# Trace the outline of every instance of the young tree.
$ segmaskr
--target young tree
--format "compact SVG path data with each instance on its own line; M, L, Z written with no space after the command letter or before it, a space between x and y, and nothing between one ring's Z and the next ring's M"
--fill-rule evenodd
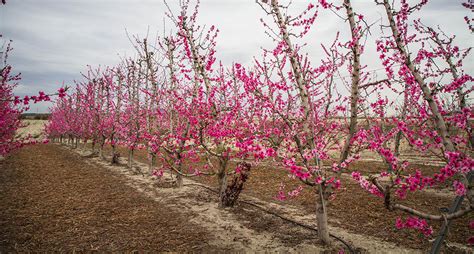
M189 103L180 102L177 108L170 111L184 115L186 125L181 128L184 132L186 139L181 139L180 145L173 150L166 149L169 154L175 154L178 159L178 166L181 166L181 154L184 147L189 147L188 156L193 157L204 152L204 156L207 163L204 170L193 173L187 176L199 174L216 175L219 188L219 207L230 206L234 204L250 169L250 164L241 161L236 168L229 167L232 159L246 160L249 155L262 148L255 143L256 135L254 111L246 105L246 92L241 83L235 76L233 69L227 70L221 64L216 67L216 39L219 31L214 25L206 30L197 23L199 1L195 6L193 13L188 14L189 1L182 2L180 15L176 18L169 9L168 15L178 31L176 39L167 41L169 63L174 63L173 54L170 50L180 49L178 58L182 60L177 66L176 70L183 74L181 83L190 84L182 90L189 95ZM170 67L171 83L175 88L177 79L174 67ZM234 183L239 182L238 184L228 186L227 175L234 175ZM173 168L179 174L184 174L180 168ZM183 104L188 106L185 110L180 108ZM186 142L189 137L190 146L186 146ZM213 165L215 160L218 165ZM184 97L182 101L188 101ZM175 126L173 130L179 130ZM172 93L176 92L173 87Z
M8 55L12 49L9 42L7 45L3 45L1 49L0 56L1 65L0 66L0 133L0 156L4 156L14 149L20 146L21 142L18 142L15 138L17 129L21 126L20 116L22 112L22 109L20 105L21 102L19 97L13 95L13 89L17 86L17 82L21 79L19 74L12 74L12 66L7 63ZM29 99L25 99L25 103L28 104Z
M411 215L406 221L397 220L397 228L414 227L426 234L431 234L431 229L425 220L448 221L466 215L473 210L473 197L472 174L473 166L471 138L471 120L473 116L473 107L465 104L465 96L472 91L468 84L473 78L462 69L462 61L471 49L461 50L453 44L453 39L440 40L440 35L430 28L423 26L419 20L412 21L414 26L410 26L410 15L423 7L427 1L410 6L406 1L402 0L397 10L389 0L375 1L385 10L389 33L377 41L377 48L389 79L397 77L403 81L402 91L400 91L409 107L405 107L403 117L384 117L380 122L395 127L391 128L382 128L378 123L356 134L356 142L365 143L368 149L378 152L390 166L388 170L370 178L371 184L357 172L352 172L354 179L360 181L362 186L374 194L383 198L388 210L399 210ZM400 203L397 199L406 199L408 191L412 192L444 183L449 180L453 180L453 190L457 196L468 199L460 209L441 214L433 214L423 211L422 206L410 207ZM423 175L419 169L414 175L405 173L410 163L401 159L398 155L397 148L384 145L395 137L400 132L417 153L437 156L446 163L438 172L431 175ZM385 98L371 105L373 112L380 114L388 109L390 102ZM388 82L381 88L394 89ZM444 74L450 74L450 79Z
M60 88L56 94L45 94L42 90L37 95L21 97L13 95L13 91L21 79L20 74L13 74L13 67L8 62L8 57L12 50L11 41L0 46L0 156L6 156L12 151L24 145L37 143L37 141L28 137L17 137L17 130L23 126L20 117L23 112L28 110L30 102L35 103L42 101L50 101L50 97L54 95L59 95L60 98L65 95L65 88ZM2 38L1 33L0 38Z
M271 17L276 28L271 30L270 25L264 22L264 26L269 29L267 33L278 45L272 50L265 50L263 62L257 61L255 71L247 74L242 70L240 77L245 83L249 93L253 93L271 114L278 116L285 125L281 130L268 133L268 137L277 134L282 138L277 153L286 169L304 184L313 187L316 193L316 214L319 238L326 244L331 244L329 233L327 213L327 204L333 191L340 187L340 182L332 173L332 169L324 166L323 161L330 160L329 151L332 146L338 142L337 137L342 128L341 123L337 121L337 116L345 108L333 103L341 98L336 92L331 78L341 64L342 59L328 53L328 60L321 61L321 66L313 67L308 55L303 53L303 46L293 42L304 38L314 23L318 13L316 6L311 4L300 14L293 18L288 15L287 7L275 0L268 3L259 3L263 10Z

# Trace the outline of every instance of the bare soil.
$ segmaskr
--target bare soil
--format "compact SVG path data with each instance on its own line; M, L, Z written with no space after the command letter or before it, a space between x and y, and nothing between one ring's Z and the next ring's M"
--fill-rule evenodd
M191 213L171 207L164 202L151 202L150 199L125 184L122 178L95 165L86 165L81 157L75 154L62 151L56 145L37 145L24 148L0 163L0 253L11 252L92 251L133 251L137 250L172 251L224 251L226 247L207 244L213 239L206 229L189 221Z
M399 217L403 218L407 215L399 211L389 211L384 207L383 200L372 195L361 188L349 177L341 177L342 188L336 192L334 198L328 205L330 224L356 234L363 234L384 241L393 243L397 245L412 249L417 249L425 252L429 250L433 241L436 237L442 223L437 221L427 221L433 228L434 235L427 237L416 230L408 229L396 230L394 221ZM313 215L315 210L315 192L310 188L303 185L303 191L298 197L284 201L279 201L275 198L278 191L278 186L283 183L288 191L295 189L302 184L297 180L289 178L287 172L271 163L263 163L260 165L252 168L249 179L245 184L242 195L257 198L264 201L289 206L294 206L300 211L309 215ZM434 189L428 191L409 193L407 200L398 200L403 204L421 209L426 212L439 213L439 207L449 208L455 198L444 190ZM448 234L444 251L448 253L466 253L464 252L474 253L472 246L467 246L467 241L474 233L469 227L469 223L474 220L474 212L461 218L454 220ZM383 170L385 166L383 163L375 161L361 161L354 164L352 169L365 173L377 173ZM406 174L414 173L416 169L420 169L425 174L431 174L439 171L439 167L430 164L428 159L427 163L418 162L415 166L407 170ZM217 187L217 179L212 176L202 176L191 178L196 181L212 187ZM138 150L135 154L135 160L142 162L147 162L146 151ZM315 219L306 222L314 225ZM122 154L127 154L126 150L122 148ZM449 184L444 188L450 188Z
M211 177L197 177L185 180L185 187L181 189L170 188L166 182L170 178L153 179L146 171L146 151L137 151L135 158L142 174L127 169L124 165L114 166L99 158L86 156L91 150L72 149L53 144L25 147L0 163L0 252L19 251L147 251L248 252L248 251L301 253L336 252L345 247L339 243L330 250L320 245L314 231L306 229L273 215L275 213L316 228L314 213L314 192L306 187L299 197L282 202L274 199L281 182L290 190L299 186L299 182L288 178L286 172L267 163L252 169L250 178L245 187L241 200L258 204L260 209L241 201L233 208L224 210L217 208L216 195L205 188L196 186L196 181L212 188L216 186L216 180ZM346 177L342 177L343 187L329 204L330 224L331 232L345 240L358 252L377 253L422 253L427 251L431 244L428 239L413 230L395 230L394 220L400 213L387 211L380 200L371 196ZM474 217L471 213L467 218L455 221L449 233L448 244L444 249L444 253L473 253L465 242L472 233L467 226ZM441 205L448 206L452 200L450 196L434 195L429 192L417 192L406 204L423 204L424 211L434 211ZM373 167L372 161L357 165L361 170ZM439 224L431 222L436 231Z
M17 137L20 138L25 138L29 136L34 139L39 140L40 140L44 139L45 135L44 130L45 124L49 121L43 120L38 120L24 119L20 122L22 123L22 128L18 129L17 132Z

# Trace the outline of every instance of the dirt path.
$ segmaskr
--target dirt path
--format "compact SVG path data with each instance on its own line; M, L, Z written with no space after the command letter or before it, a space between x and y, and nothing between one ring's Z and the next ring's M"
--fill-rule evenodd
M233 251L250 252L320 253L326 250L319 243L314 231L303 228L242 202L234 209L218 209L214 194L208 190L195 186L196 182L185 178L185 187L181 189L170 188L149 176L134 173L123 166L113 166L97 157L86 158L89 152L51 144L26 147L0 164L0 252L21 251L128 250L223 252ZM332 231L363 253L419 253L419 250L404 247L361 234L351 233L344 229L332 226ZM247 200L265 209L314 227L314 218L297 207L279 205L245 195L241 199ZM136 165L145 171L146 165L137 161ZM340 250L340 245L329 252Z
M315 232L295 225L254 207L241 202L234 208L225 210L217 209L215 194L205 189L196 186L197 182L187 178L184 179L184 185L183 189L163 188L160 183L167 180L156 181L150 176L135 173L124 167L111 165L100 158L94 157L85 161L85 163L100 165L113 171L118 172L128 179L127 184L155 200L165 201L185 210L191 210L196 214L194 221L216 233L217 243L246 251L256 251L256 250L304 253L318 253L324 251L323 247L319 245ZM423 253L420 250L405 248L389 242L382 241L366 235L351 233L341 228L331 226L331 231L346 241L357 251L364 253ZM284 206L244 195L239 200L246 200L257 205L267 211L274 212L287 218L316 228L314 214L309 215L300 209L289 205ZM90 154L91 150L71 149L64 146L62 148L86 156ZM135 161L134 166L144 172L148 169L146 164ZM339 247L328 252L333 253ZM122 160L123 165L127 162ZM165 174L165 178L170 177Z
M275 217L270 216L252 207L240 207L224 209L219 209L215 199L216 195L208 190L193 184L197 183L188 179L184 179L184 187L179 189L173 188L164 182L171 179L162 179L158 181L147 174L141 174L134 170L129 170L126 166L112 165L106 161L97 157L90 158L91 150L71 149L64 146L60 147L67 152L74 152L86 158L83 163L87 165L99 165L104 169L123 175L127 185L135 189L151 199L168 204L181 211L190 211L193 215L189 220L207 229L214 236L210 243L216 246L223 246L234 251L243 252L265 252L304 253L320 253L326 250L317 240L314 231L304 229ZM135 168L140 168L140 172L146 172L147 165L139 162L134 162ZM336 243L336 247L328 252L333 252L343 248L340 243ZM122 165L126 164L126 160L121 160ZM168 173L165 178L169 177Z
M0 161L0 253L15 251L19 252L34 251L42 252L61 251L88 251L92 250L105 251L158 251L227 252L231 251L244 252L248 251L298 253L318 253L325 250L317 242L314 232L299 228L273 217L265 218L253 209L218 209L212 194L201 188L187 187L180 189L158 187L152 178L134 174L122 166L112 166L98 158L86 158L68 148L50 144L44 144L25 147L5 160Z
M181 210L159 201L153 202L141 193L126 185L123 178L92 164L86 165L80 156L63 150L56 145L38 145L24 148L9 158L0 162L0 252L20 251L30 251L46 252L54 251L115 250L196 251L224 251L226 246L208 244L214 241L213 236L206 229L195 223L187 222L193 218L191 213Z

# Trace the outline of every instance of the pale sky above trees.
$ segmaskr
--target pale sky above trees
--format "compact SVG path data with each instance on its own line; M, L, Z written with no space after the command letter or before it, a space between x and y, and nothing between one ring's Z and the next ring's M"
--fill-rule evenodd
M169 26L165 29L165 7L162 0L136 0L132 1L118 0L9 0L6 5L0 7L0 32L3 36L2 40L13 40L13 49L9 61L13 65L15 72L22 72L22 79L15 92L19 95L35 94L39 91L52 92L64 83L71 85L73 81L82 79L80 72L86 71L86 65L99 66L113 66L120 61L119 56L134 56L134 50L125 32L143 37L149 29L149 40L153 40L165 32L170 33ZM266 15L253 0L202 0L199 19L200 24L215 25L219 28L217 59L222 61L226 65L236 62L246 65L252 64L253 56L260 57L260 47L272 47L272 41L264 33L263 27L259 20ZM474 15L461 6L461 0L431 0L419 16L424 23L431 26L439 25L448 34L457 34L456 43L462 48L474 46L463 17ZM340 18L326 10L322 10L309 37L304 41L309 44L305 48L315 63L319 61L321 53L320 43L329 44L335 37L336 31L340 30L343 37L349 34L348 27ZM369 23L375 23L371 30L373 37L367 40L366 52L362 57L362 62L369 65L369 69L377 70L380 66L373 41L380 32L380 21L385 22L384 12L370 0L358 0L353 3L355 11L364 15ZM31 106L30 112L47 112L51 103L41 103ZM297 12L305 8L310 1L304 0L294 0L292 7ZM473 59L468 59L466 69L472 70L474 66ZM177 6L177 1L168 0L170 6Z

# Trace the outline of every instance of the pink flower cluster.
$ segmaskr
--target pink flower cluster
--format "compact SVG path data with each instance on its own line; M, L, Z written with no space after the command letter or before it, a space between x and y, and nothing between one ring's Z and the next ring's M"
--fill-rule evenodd
M397 218L396 221L395 225L397 229L410 228L412 228L420 231L423 235L428 236L432 235L433 231L432 227L427 224L426 220L421 219L417 217L410 216L409 218L408 216L404 222L401 218Z
M383 193L381 193L375 185L371 183L363 177L360 173L360 172L355 171L351 173L352 178L359 183L362 188L366 190L370 193L379 197L384 197Z

